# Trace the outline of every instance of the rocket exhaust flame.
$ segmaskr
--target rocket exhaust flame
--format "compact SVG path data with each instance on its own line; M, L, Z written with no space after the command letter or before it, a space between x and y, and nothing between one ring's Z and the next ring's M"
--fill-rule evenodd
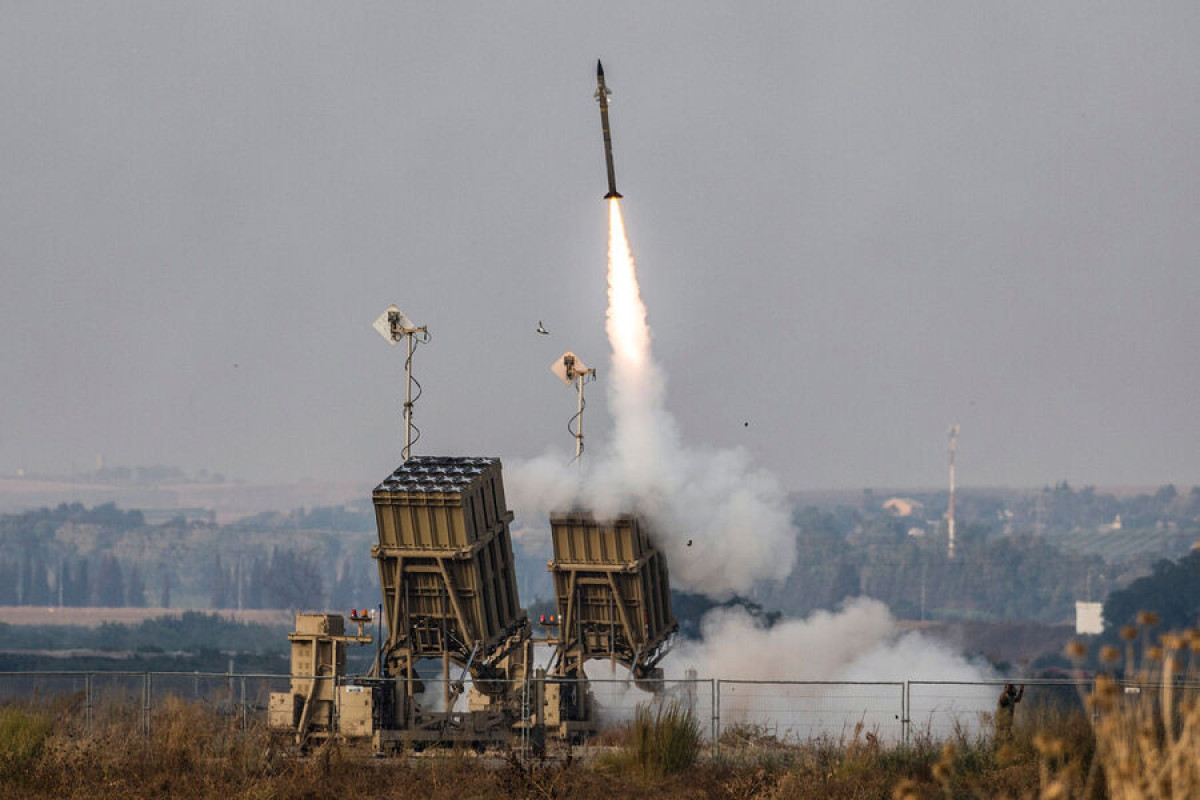
M657 377L651 354L651 337L645 306L641 298L635 265L626 235L619 200L613 197L609 201L610 230L608 252L608 304L606 330L612 351L612 378L608 386L615 424L615 453L626 487L644 487L654 479L654 471L665 460L664 444L675 440L672 421L663 408L662 380Z
M608 249L608 306L606 328L614 356L614 367L624 379L632 379L649 361L650 334L646 319L646 310L641 298L635 267L625 232L619 201L614 198L609 200L610 231Z

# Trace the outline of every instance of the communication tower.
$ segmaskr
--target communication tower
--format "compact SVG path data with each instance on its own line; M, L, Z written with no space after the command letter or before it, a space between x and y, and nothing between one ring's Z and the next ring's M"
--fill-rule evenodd
M957 439L960 429L959 424L952 424L948 430L949 440L949 498L947 514L948 524L948 559L954 559L955 555L955 458L957 446Z

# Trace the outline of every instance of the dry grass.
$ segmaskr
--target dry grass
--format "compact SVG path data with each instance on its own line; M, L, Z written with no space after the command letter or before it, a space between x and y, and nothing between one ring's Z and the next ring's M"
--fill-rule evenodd
M0 797L120 800L131 798L243 798L250 800L297 798L417 798L465 800L472 798L588 798L638 797L787 800L795 798L890 798L896 786L908 779L926 797L942 796L942 785L934 775L940 752L930 741L906 748L885 748L859 728L849 740L826 740L797 745L774 744L763 748L761 759L745 758L735 764L712 760L685 712L669 708L646 709L638 723L615 736L625 754L621 759L599 758L591 767L568 758L521 762L514 754L478 758L461 749L414 758L375 759L358 749L328 745L301 759L278 747L259 725L243 732L240 721L203 706L171 699L156 713L151 737L141 735L137 710L123 717L111 712L89 732L53 722L56 715L19 711L21 730L33 731L41 746L27 750L19 770L0 777ZM989 786L1017 787L1015 779L990 766L969 742L955 751L953 785L985 797ZM1036 763L1025 762L1022 774L1036 776Z
M1062 798L1200 798L1200 702L1195 691L1161 688L1128 695L1109 677L1084 696L1087 711L1045 707L1021 708L1012 738L997 747L988 734L959 731L947 742L919 732L904 746L889 746L860 724L841 737L781 743L765 729L748 725L724 730L721 745L725 758L714 759L702 740L697 722L685 708L666 704L640 709L635 722L604 735L615 751L587 765L570 757L523 762L512 753L478 758L461 749L417 758L375 759L358 749L328 745L301 759L280 748L257 723L241 731L240 720L203 706L172 699L157 709L151 737L140 734L140 709L113 709L99 716L89 733L69 720L78 719L79 709L71 698L39 709L0 708L0 797L123 800L129 798L282 800L286 798L447 798L580 798L646 797L748 800L996 798L1055 800ZM1148 685L1165 686L1178 677L1197 678L1193 656L1200 652L1200 633L1161 638L1130 674ZM1108 652L1103 659L1115 667L1120 655Z
M1119 683L1112 674L1100 675L1086 701L1092 715L1098 770L1088 777L1091 784L1102 780L1108 796L1118 800L1171 800L1200 797L1200 631L1164 634L1152 641L1149 631L1159 622L1156 615L1144 611L1138 615L1138 628L1121 632L1126 644L1123 661L1125 680ZM1107 647L1099 653L1100 662L1115 668L1123 659L1117 648ZM1087 653L1078 647L1067 652L1081 661ZM1141 638L1141 661L1135 658L1134 641ZM1045 742L1048 747L1063 750L1061 743Z

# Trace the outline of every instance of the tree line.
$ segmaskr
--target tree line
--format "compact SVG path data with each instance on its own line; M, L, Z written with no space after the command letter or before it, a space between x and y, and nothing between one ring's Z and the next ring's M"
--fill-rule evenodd
M42 555L35 555L27 550L19 561L0 560L0 605L53 606L87 607L92 606L119 607L144 607L148 605L146 584L137 564L123 567L116 557L109 554L94 561L84 558L70 560L63 557L55 566L48 565Z
M147 525L141 512L121 510L110 504L89 509L77 504L63 504L55 508L0 516L0 605L87 607L177 607L224 609L294 609L374 605L380 596L376 568L360 529L355 538L334 530L339 523L362 529L362 515L335 509L313 509L273 518L274 526L264 526L261 518L248 525L217 526L209 522L175 520L159 525ZM308 524L326 531L306 537L285 526L288 519L298 525Z

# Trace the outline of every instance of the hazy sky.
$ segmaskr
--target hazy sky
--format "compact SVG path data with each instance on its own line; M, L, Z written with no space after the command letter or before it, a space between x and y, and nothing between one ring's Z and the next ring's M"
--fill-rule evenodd
M564 429L575 399L547 367L567 347L601 370L589 396L588 447L602 447L611 425L605 404L605 176L594 90L595 58L603 57L610 88L618 185L671 406L693 445L742 446L792 488L941 485L948 423L962 423L958 469L964 485L1200 483L1197 346L1200 342L1200 3L702 3L50 3L0 3L0 473L93 468L98 453L110 464L171 464L259 480L302 478L376 481L398 463L403 360L369 325L393 301L434 335L418 353L420 453L498 455L509 461L572 445Z

